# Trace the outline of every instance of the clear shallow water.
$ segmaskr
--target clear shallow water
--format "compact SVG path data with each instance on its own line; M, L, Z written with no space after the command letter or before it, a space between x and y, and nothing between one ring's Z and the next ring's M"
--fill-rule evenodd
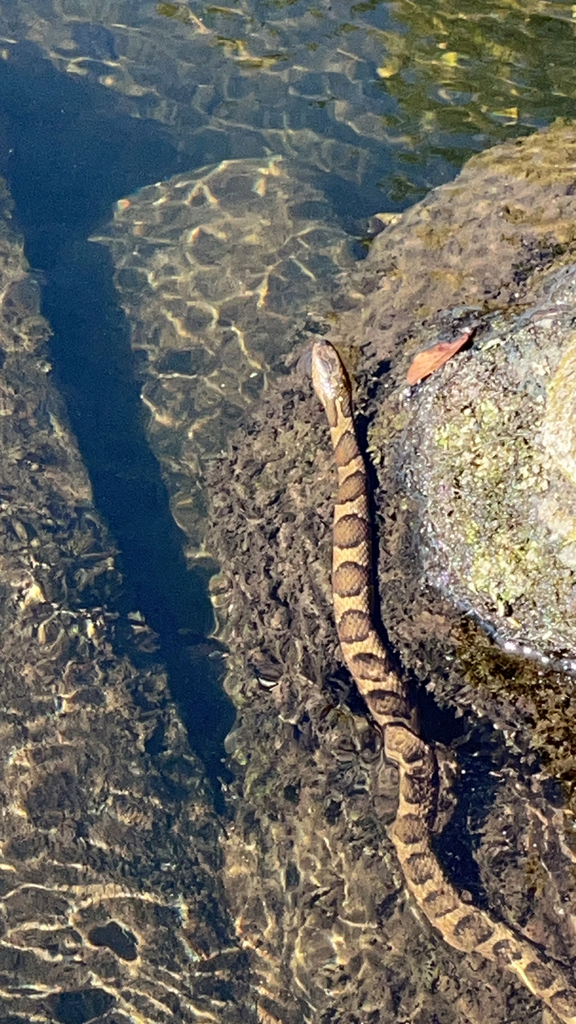
M215 785L221 773L222 742L234 712L218 686L222 665L205 642L213 623L206 587L210 565L187 572L181 552L183 539L170 515L165 487L145 439L129 331L112 284L112 267L107 253L86 241L110 217L113 201L151 182L222 159L281 153L311 175L330 200L335 216L351 234L361 235L371 212L400 210L452 176L472 153L575 112L576 72L573 7L567 3L320 3L191 4L89 3L71 0L63 5L10 2L0 12L3 58L0 68L0 168L8 178L31 266L41 283L43 311L53 326L52 354L56 378L68 402L71 420L94 485L95 499L118 540L126 576L126 607L140 607L160 636L172 686L194 745Z

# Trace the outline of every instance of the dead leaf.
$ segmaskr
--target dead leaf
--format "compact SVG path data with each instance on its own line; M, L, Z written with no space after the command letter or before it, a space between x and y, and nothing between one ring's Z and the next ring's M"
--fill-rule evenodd
M441 367L467 342L474 332L475 328L470 326L461 335L451 342L440 342L432 347L418 353L414 358L407 373L406 379L410 386L417 383Z

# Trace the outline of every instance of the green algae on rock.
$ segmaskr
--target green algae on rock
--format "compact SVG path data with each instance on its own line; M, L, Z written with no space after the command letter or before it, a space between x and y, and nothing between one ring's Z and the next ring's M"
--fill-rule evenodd
M547 388L546 408L542 426L542 442L559 468L572 483L576 486L576 334L564 348L563 355ZM575 565L574 560L570 556L570 564Z
M518 316L491 318L468 354L442 376L431 379L413 400L411 423L403 438L410 492L418 497L422 563L428 580L464 608L471 609L509 649L540 652L545 659L562 658L561 668L576 668L576 496L571 445L575 429L573 387L574 317L576 313L576 271L548 272L546 301Z

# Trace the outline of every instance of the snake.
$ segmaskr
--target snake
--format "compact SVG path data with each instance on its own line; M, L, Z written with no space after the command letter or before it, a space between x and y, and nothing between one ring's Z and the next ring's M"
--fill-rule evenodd
M463 953L477 953L515 975L533 995L543 1001L565 1024L576 1024L576 987L567 979L559 962L552 960L538 947L484 910L464 901L442 867L432 847L432 835L438 800L438 767L435 751L419 734L409 689L379 634L373 615L372 531L368 474L355 429L350 380L341 358L328 339L316 339L311 350L312 383L328 420L338 481L334 503L332 585L334 615L340 648L346 665L374 723L382 731L384 757L398 769L399 793L396 816L391 827L391 837L406 886L422 913L447 944Z

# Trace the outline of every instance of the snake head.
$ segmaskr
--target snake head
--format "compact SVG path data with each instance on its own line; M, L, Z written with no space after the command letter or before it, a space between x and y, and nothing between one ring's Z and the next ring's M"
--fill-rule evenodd
M318 397L324 406L348 394L350 390L350 386L347 373L341 360L336 350L330 342L324 339L318 339L312 346L311 360L312 378L314 388Z

